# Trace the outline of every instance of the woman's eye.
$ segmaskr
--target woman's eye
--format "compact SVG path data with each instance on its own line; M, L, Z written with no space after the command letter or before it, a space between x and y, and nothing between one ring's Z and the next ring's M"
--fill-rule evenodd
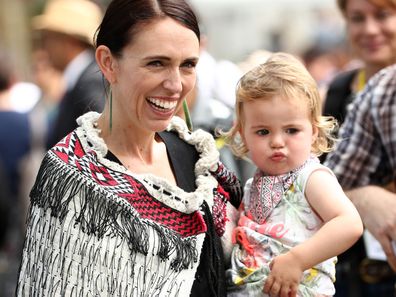
M289 134L296 134L299 130L295 128L288 128L287 130L286 128L286 133Z
M379 20L384 20L391 16L393 14L390 11L386 10L382 10L376 14L376 18Z
M364 21L364 16L360 15L353 15L349 16L349 18L350 22L355 23L360 23Z
M269 131L265 129L260 129L262 130L258 130L256 133L261 136L266 135L270 134L269 133Z
M181 65L181 66L185 68L195 68L197 63L194 61L187 61L185 62Z
M163 64L161 61L158 60L154 60L156 61L152 61L148 63L148 66L156 67L160 67L164 65Z

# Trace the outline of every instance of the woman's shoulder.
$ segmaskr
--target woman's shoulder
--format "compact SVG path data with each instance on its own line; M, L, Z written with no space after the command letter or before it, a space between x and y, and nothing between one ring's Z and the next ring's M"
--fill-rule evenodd
M211 134L201 129L190 131L189 130L184 120L179 117L175 116L172 120L168 127L165 131L173 133L173 136L171 133L172 140L177 143L185 142L184 148L191 150L195 150L199 154L199 159L196 168L196 174L203 174L209 170L207 169L215 168L219 161L219 152L216 146L215 140Z
M349 70L341 72L334 77L329 86L329 90L341 90L350 89L350 86L356 74L358 73L359 69L351 69L353 70Z

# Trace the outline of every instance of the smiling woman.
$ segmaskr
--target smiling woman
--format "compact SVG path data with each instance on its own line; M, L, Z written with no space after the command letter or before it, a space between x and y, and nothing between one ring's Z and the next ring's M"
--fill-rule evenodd
M346 72L342 73L333 80L329 87L324 107L324 114L336 117L340 124L344 121L346 114L348 104L353 101L357 92L361 91L370 77L383 68L396 62L396 2L392 0L338 0L337 3L345 19L347 37L352 50L355 57L362 62L362 67Z
M96 44L96 60L108 86L108 99L102 114L91 112L78 118L79 127L57 144L46 154L31 195L31 205L17 292L17 296L116 296L225 296L224 260L221 243L227 219L226 208L231 203L238 208L241 197L239 182L219 161L219 154L211 135L202 131L190 132L183 120L175 115L181 107L184 99L195 85L195 69L199 56L199 30L195 15L184 0L115 0L110 3L97 33Z

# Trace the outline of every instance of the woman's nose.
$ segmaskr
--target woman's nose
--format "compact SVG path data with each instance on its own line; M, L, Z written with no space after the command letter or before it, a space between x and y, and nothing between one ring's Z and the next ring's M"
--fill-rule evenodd
M177 70L173 70L169 72L168 77L166 77L163 84L165 88L171 91L173 92L171 93L180 93L182 90L182 84L180 72L177 68Z
M364 29L367 35L368 34L375 34L379 32L380 28L380 23L376 19L372 17L367 17L366 20L364 24Z

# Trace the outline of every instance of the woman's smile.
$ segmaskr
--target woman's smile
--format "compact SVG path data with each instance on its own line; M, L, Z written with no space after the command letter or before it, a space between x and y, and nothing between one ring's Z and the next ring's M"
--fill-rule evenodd
M147 100L153 108L159 111L164 112L173 112L175 109L177 105L178 101L173 99L166 99L166 100L159 98L152 97L148 97Z

